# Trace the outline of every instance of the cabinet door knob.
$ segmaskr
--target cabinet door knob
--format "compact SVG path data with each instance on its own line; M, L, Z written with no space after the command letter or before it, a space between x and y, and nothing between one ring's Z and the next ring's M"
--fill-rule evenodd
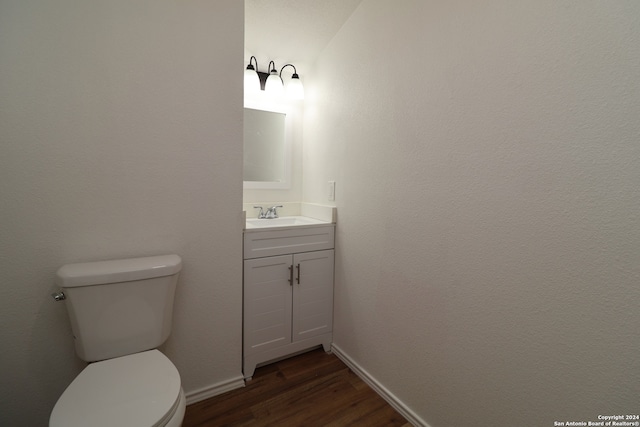
M297 284L300 284L300 264L298 263L296 267L297 269L297 279L296 277Z
M288 281L291 287L293 284L293 266L291 265L288 267L289 271L289 277Z

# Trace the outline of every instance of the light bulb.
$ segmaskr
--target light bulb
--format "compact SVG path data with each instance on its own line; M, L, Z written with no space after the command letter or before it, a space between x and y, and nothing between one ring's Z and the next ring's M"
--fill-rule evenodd
M276 70L272 70L266 81L265 88L265 92L273 96L280 96L283 94L284 90L282 81L278 74Z
M287 96L292 99L300 100L304 99L304 89L301 81L298 74L293 74L291 79L287 85Z
M260 91L260 81L257 73L251 64L244 70L244 89L245 93L255 93Z

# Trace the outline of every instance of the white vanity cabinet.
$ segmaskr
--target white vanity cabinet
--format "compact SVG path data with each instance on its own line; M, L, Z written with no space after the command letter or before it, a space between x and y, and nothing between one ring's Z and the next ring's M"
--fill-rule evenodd
M243 370L245 378L251 379L257 364L279 358L322 344L325 351L329 351L332 337L334 263L334 224L309 227L293 227L284 229L261 231L244 231L244 281Z

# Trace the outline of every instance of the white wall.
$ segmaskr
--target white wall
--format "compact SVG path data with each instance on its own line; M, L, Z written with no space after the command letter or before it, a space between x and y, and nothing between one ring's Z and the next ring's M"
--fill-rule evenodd
M326 181L335 179L338 213L334 342L431 426L551 426L555 420L597 420L597 414L638 413L640 390L640 315L640 84L640 3L636 1L502 1L474 2L365 0L323 53L307 83L304 160L304 201L325 203Z
M243 3L233 0L179 2L160 0L71 1L3 0L0 4L0 276L0 342L0 424L6 426L44 426L58 397L84 365L75 356L64 304L54 303L49 294L57 288L52 284L57 267L69 262L169 253L182 255L184 267L177 292L173 333L164 349L180 370L186 392L241 376L241 315L242 77L229 72L220 80L220 70L242 70L243 34Z

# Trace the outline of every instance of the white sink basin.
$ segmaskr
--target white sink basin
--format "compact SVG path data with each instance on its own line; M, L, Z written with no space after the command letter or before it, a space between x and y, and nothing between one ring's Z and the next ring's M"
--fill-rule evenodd
M330 222L302 216L290 216L286 217L281 217L273 219L268 219L246 218L246 229L256 229L280 227L305 226L313 225L330 224Z

